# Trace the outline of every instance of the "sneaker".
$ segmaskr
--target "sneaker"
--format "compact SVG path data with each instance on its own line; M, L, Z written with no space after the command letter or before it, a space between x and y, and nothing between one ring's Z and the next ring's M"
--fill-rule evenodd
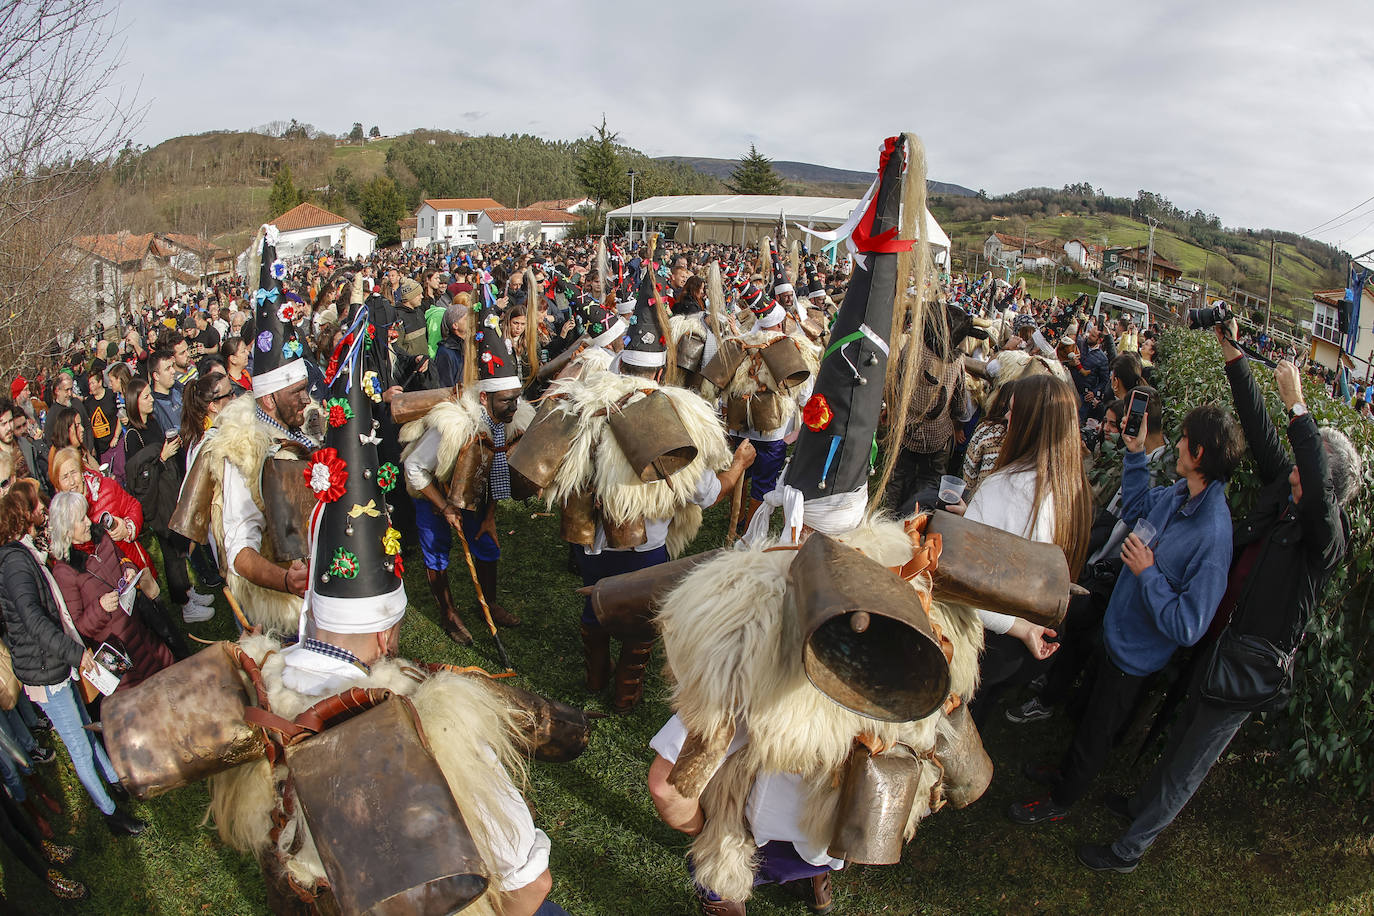
M33 763L38 764L47 764L53 762L56 756L53 749L40 745L35 745L32 751L29 752L29 756Z
M1016 707L1005 710L1005 718L1012 723L1023 724L1049 718L1053 715L1053 709L1043 704L1037 696Z
M182 608L182 616L185 623L197 623L207 621L213 617L215 612L213 607L208 607L198 604L193 601L188 601Z
M1008 810L1008 817L1015 823L1023 825L1031 825L1043 823L1057 823L1063 821L1070 812L1070 808L1055 803L1050 796L1012 804Z
M1110 871L1125 874L1134 871L1139 863L1139 859L1130 860L1124 859L1115 854L1110 845L1082 845L1077 848L1077 859L1085 866L1095 871Z
M1028 688L1035 693L1039 693L1044 690L1048 682L1047 674L1042 673L1029 682Z
M215 600L214 594L203 594L193 589L189 592L189 603L194 603L206 607L212 607Z
M1104 805L1109 812L1121 819L1129 825L1134 822L1134 817L1130 811L1128 797L1118 793L1108 793L1104 799Z

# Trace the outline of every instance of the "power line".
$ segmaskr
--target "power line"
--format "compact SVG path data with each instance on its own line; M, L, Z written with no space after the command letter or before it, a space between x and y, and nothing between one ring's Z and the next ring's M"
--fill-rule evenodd
M1374 196L1372 196L1359 203L1338 215L1318 224L1311 229L1306 231L1301 235L1308 235L1313 232L1326 226L1331 223L1336 221L1371 202L1374 202Z

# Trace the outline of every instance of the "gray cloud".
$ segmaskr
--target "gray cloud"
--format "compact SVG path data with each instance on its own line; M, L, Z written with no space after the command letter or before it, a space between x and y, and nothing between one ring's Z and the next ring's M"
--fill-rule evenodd
M538 0L517 4L389 3L348 12L337 3L241 3L230 12L161 0L123 0L129 76L153 102L139 139L150 144L183 133L249 126L292 117L341 133L356 119L390 133L417 127L472 127L498 133L537 127L549 139L585 136L604 114L624 142L650 153L736 157L753 141L765 155L869 171L880 138L907 128L924 137L931 177L997 192L1084 180L1118 195L1148 187L1185 208L1216 212L1226 224L1305 231L1374 193L1368 150L1374 129L1374 56L1369 28L1337 0L1126 4L983 2L972 4L795 2L784 6L707 0L669 8L617 0L585 4ZM1357 252L1374 246L1374 208L1322 237Z

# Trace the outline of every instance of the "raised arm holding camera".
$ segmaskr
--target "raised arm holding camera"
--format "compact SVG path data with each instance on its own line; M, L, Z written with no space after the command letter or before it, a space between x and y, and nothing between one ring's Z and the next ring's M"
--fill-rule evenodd
M1363 465L1353 444L1340 430L1318 426L1304 404L1299 373L1291 362L1279 363L1273 374L1289 418L1286 430L1293 457L1285 450L1264 406L1263 397L1244 354L1236 346L1236 321L1212 324L1221 345L1236 412L1264 484L1254 509L1235 526L1230 574L1211 632L1221 632L1196 670L1186 703L1165 752L1134 797L1109 799L1108 807L1132 823L1123 836L1111 845L1080 847L1079 860L1092 869L1130 872L1158 835L1179 814L1251 712L1276 708L1288 700L1294 655L1327 581L1344 556L1349 525L1341 508L1357 496Z

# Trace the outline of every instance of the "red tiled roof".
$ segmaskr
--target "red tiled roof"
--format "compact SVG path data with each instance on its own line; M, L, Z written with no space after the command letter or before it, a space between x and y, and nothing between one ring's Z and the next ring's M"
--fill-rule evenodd
M427 205L436 210L451 210L480 211L503 207L500 203L490 198L435 198L423 200L421 206Z
M566 211L570 208L588 199L584 197L579 198L559 199L540 201L535 202L529 205L529 209L545 209Z
M141 260L153 244L156 236L152 233L134 235L124 232L111 234L90 236L79 236L73 241L76 246L108 262L119 264Z
M220 256L230 256L232 252L202 237L179 233L161 233L160 237L184 249L213 257Z
M347 219L310 203L302 203L271 221L282 232L342 224L349 222Z
M511 221L539 221L543 223L571 223L576 221L576 217L562 210L537 209L532 207L519 209L498 207L489 208L484 211L493 222L499 224Z

